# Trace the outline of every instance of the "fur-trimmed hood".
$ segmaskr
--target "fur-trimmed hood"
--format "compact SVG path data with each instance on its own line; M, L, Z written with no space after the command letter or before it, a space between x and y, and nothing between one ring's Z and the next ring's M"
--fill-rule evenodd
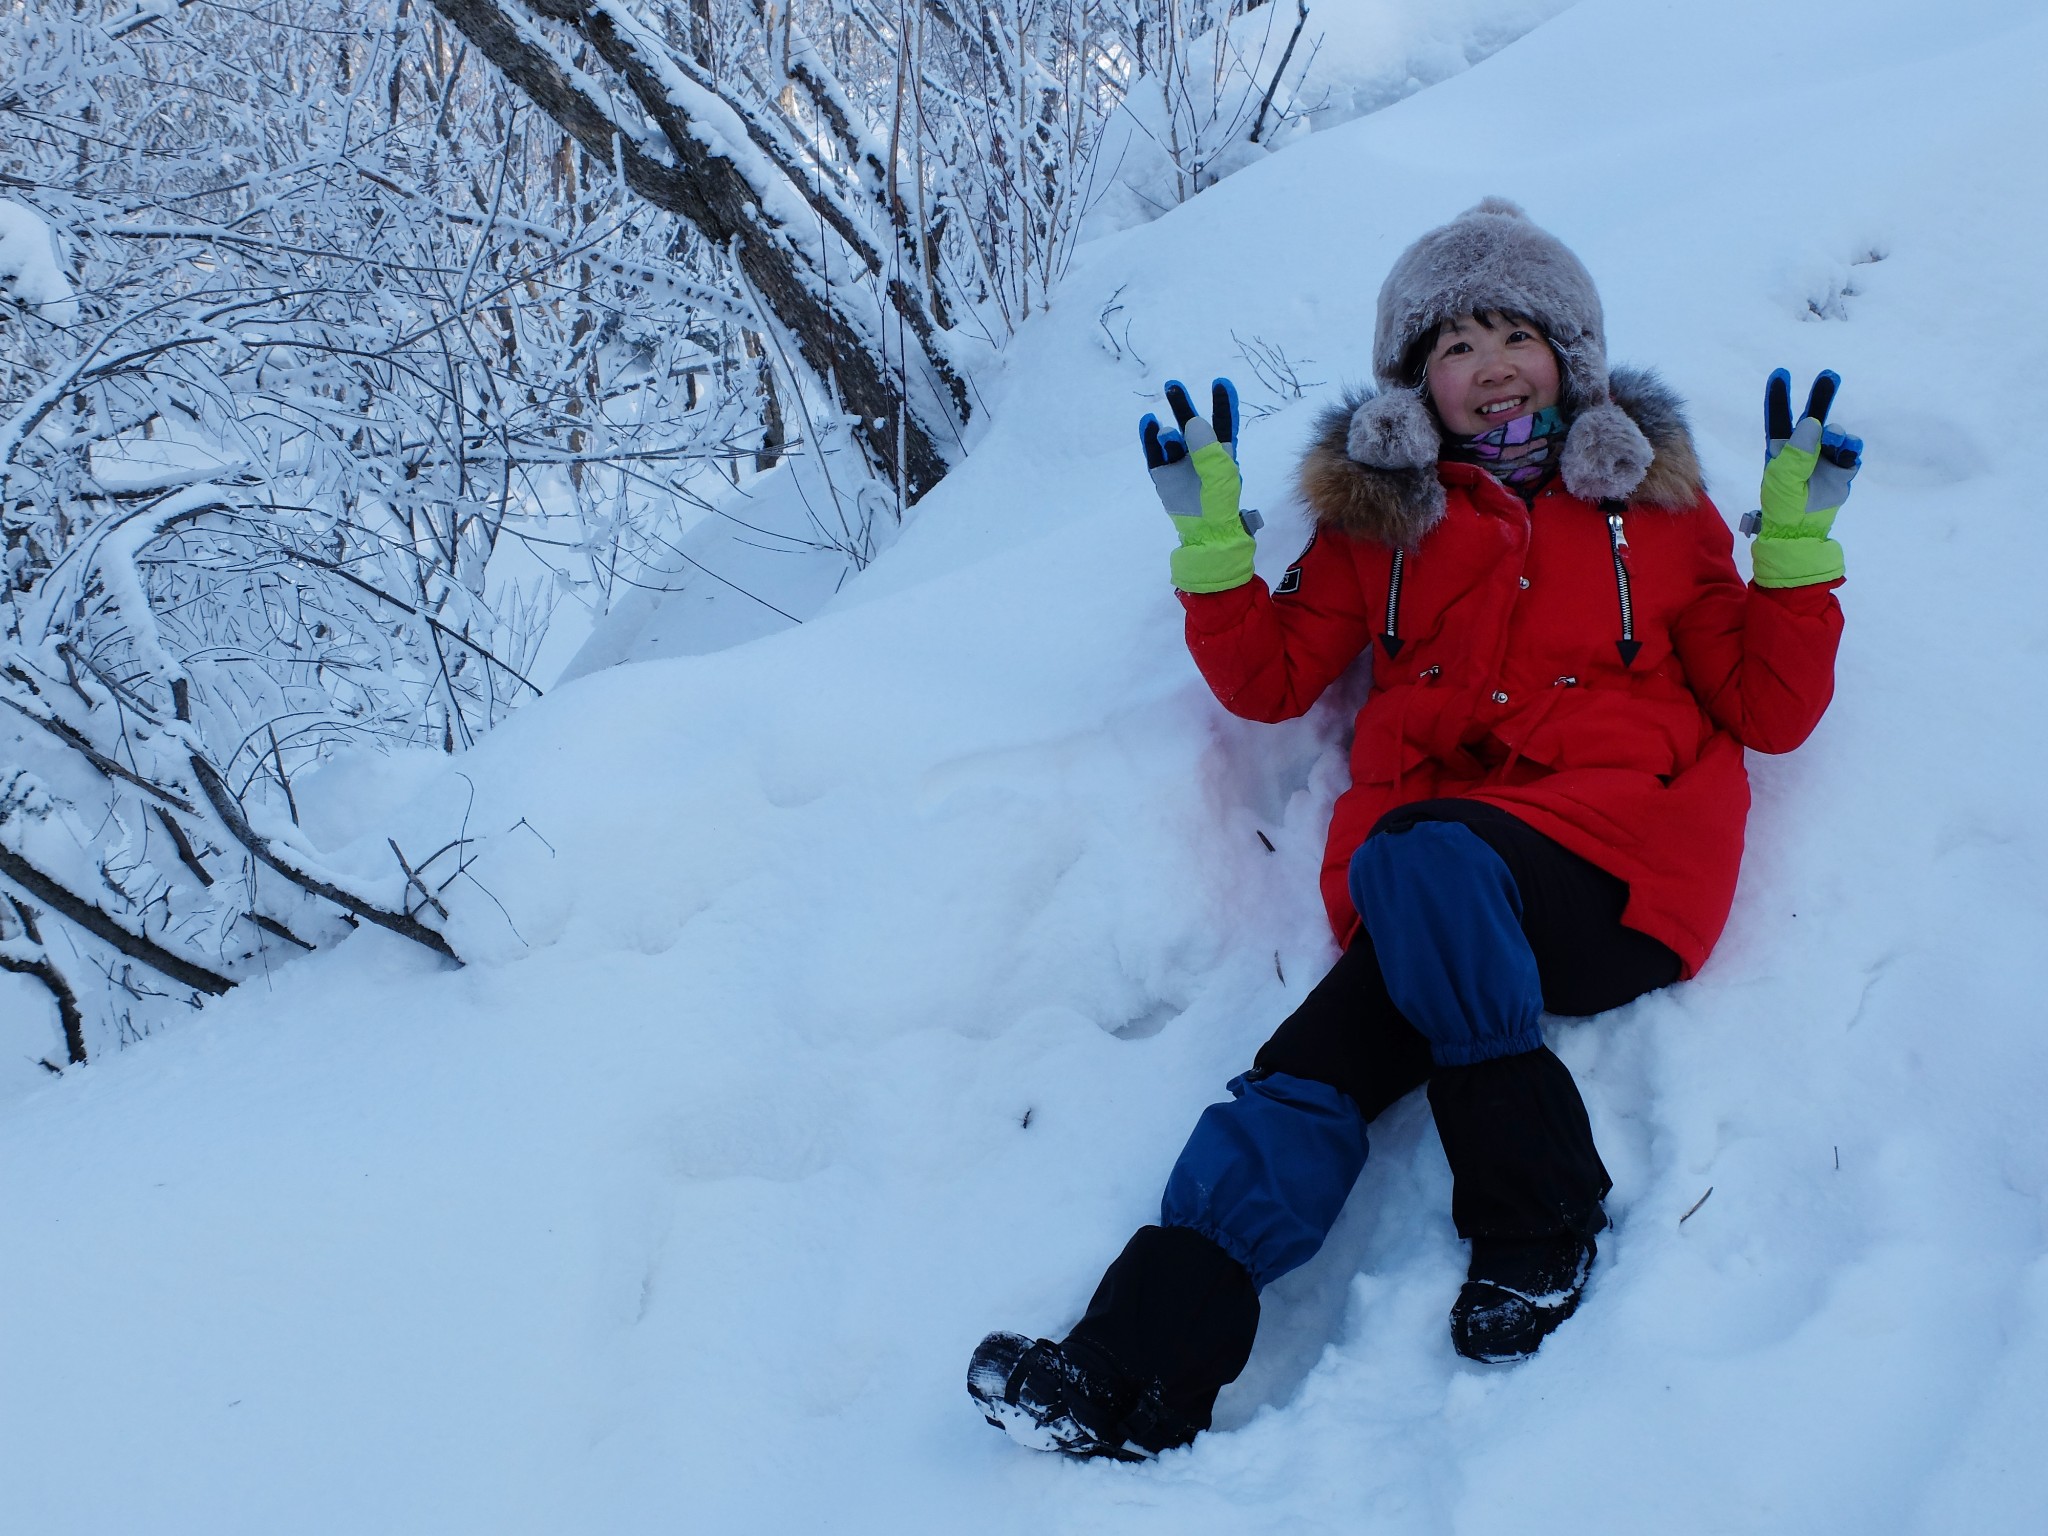
M1436 468L1444 446L1436 421L1414 390L1356 391L1322 414L1298 475L1298 487L1318 525L1393 547L1413 547L1445 515L1446 496ZM1617 367L1608 376L1609 399L1574 414L1561 457L1560 471L1566 490L1587 501L1616 500L1673 511L1691 506L1703 492L1703 481L1681 398L1651 370Z

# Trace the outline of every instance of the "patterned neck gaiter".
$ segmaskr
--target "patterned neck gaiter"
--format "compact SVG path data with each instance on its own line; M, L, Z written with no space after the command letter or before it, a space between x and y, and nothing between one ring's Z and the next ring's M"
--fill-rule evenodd
M1562 413L1555 405L1530 415L1520 416L1485 433L1468 437L1446 434L1446 456L1478 465L1524 498L1541 488L1554 472L1562 449L1566 423Z

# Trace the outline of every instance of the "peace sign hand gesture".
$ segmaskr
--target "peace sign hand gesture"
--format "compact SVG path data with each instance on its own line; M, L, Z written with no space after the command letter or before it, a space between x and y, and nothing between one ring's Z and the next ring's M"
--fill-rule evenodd
M1791 413L1789 371L1779 368L1770 375L1765 392L1766 460L1760 495L1760 510L1744 519L1744 531L1758 534L1753 550L1753 571L1757 586L1782 588L1805 586L1840 580L1845 572L1841 546L1829 536L1836 513L1846 501L1863 456L1863 439L1825 422L1841 381L1834 371L1823 371L1811 385L1804 412L1795 426Z
M1211 417L1205 421L1198 413L1184 383L1169 379L1164 390L1178 427L1163 431L1157 416L1148 412L1140 421L1140 438L1149 474L1181 540L1171 559L1173 584L1185 592L1204 593L1234 589L1251 581L1255 532L1263 523L1257 511L1240 511L1241 482L1236 459L1240 416L1235 386L1225 377L1212 381Z

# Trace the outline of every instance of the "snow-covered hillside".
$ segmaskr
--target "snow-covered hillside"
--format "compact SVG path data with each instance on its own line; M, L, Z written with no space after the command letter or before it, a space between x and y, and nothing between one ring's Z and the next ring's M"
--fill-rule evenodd
M2047 835L2037 803L2048 739L2036 360L2048 352L2047 7L2035 0L1584 0L1472 68L1249 168L1166 217L1085 247L1057 307L985 382L994 428L886 555L811 622L726 651L603 669L551 694L461 758L335 777L310 817L425 842L462 812L493 837L457 934L464 971L368 929L130 1050L12 1097L0 1136L0 1524L33 1533L871 1532L2015 1532L2048 1529L2048 1245ZM1268 1292L1258 1353L1199 1442L1138 1469L1028 1455L982 1424L961 1387L968 1350L988 1327L1063 1330L1129 1229L1148 1219L1189 1124L1333 957L1313 883L1327 807L1341 783L1341 699L1284 728L1224 716L1188 661L1133 427L1163 376L1235 375L1254 414L1242 455L1271 576L1304 537L1287 485L1314 408L1365 364L1377 283L1409 238L1492 192L1512 196L1577 249L1601 283L1616 358L1655 365L1689 398L1711 483L1731 518L1754 496L1764 375L1836 367L1870 457L1839 527L1851 571L1838 701L1799 754L1751 761L1758 800L1734 922L1699 980L1551 1038L1582 1083L1617 1190L1587 1306L1528 1365L1500 1370L1457 1360L1443 1322L1462 1271L1442 1155L1422 1104L1397 1107L1326 1250ZM1260 385L1239 346L1279 347L1318 385L1297 401ZM1097 317L1120 291L1115 349Z

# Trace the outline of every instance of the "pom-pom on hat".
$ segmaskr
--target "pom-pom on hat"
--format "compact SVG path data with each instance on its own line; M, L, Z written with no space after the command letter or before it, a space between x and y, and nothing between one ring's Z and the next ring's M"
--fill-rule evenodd
M1533 321L1545 334L1561 361L1563 407L1572 421L1559 467L1568 490L1586 500L1625 499L1641 484L1653 458L1650 442L1610 398L1603 311L1591 274L1569 249L1506 198L1488 197L1450 222L1422 235L1399 256L1378 294L1372 365L1380 393L1357 408L1348 433L1347 452L1356 462L1380 469L1431 469L1441 448L1441 428L1402 366L1414 344L1448 318L1479 311L1504 312Z

